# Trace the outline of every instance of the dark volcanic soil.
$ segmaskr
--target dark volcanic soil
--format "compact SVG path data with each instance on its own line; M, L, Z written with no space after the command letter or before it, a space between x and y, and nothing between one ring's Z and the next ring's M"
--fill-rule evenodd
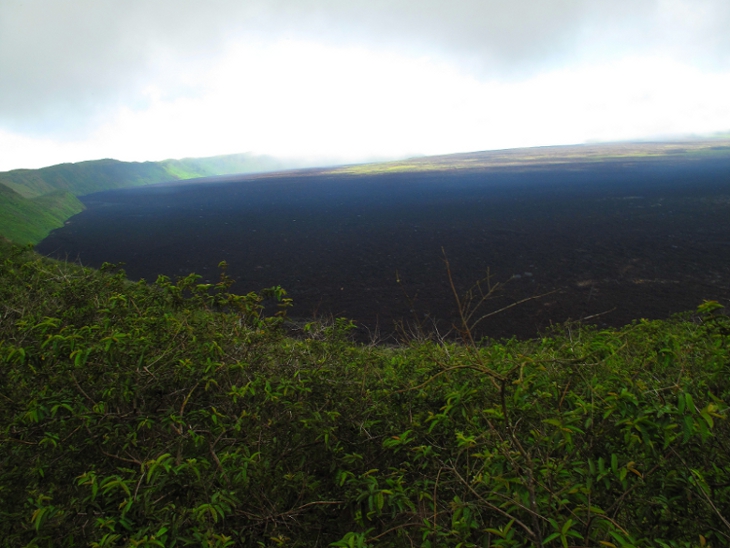
M641 160L433 173L411 173L365 176L310 174L259 178L245 177L97 193L82 199L88 208L36 247L41 253L97 267L103 262L123 262L130 278L154 280L159 273L174 277L196 271L209 281L217 281L217 264L225 259L241 293L281 284L294 299L293 317L333 315L356 319L364 333L378 327L383 334L391 333L396 320L431 328L434 318L445 332L456 318L456 307L444 267L442 247L448 256L457 287L463 292L490 269L494 281L507 282L499 296L485 305L484 313L530 296L555 291L552 295L527 302L481 323L481 335L531 337L555 323L586 318L589 324L620 326L638 318L663 318L677 312L693 309L707 298L727 304L730 297L730 160L684 162L677 160Z

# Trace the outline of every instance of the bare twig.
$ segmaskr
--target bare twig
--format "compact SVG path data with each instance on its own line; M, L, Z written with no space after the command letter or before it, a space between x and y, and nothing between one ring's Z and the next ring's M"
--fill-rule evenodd
M423 523L406 523L391 528L373 537L367 538L368 542L374 541L379 539L394 531L406 528L413 527L419 527L423 526Z
M488 368L482 366L468 365L461 366L455 366L444 369L434 375L424 382L417 386L395 391L395 393L401 393L422 388L440 376L451 371L465 369L469 369L486 374L495 379L501 381L506 380L504 376Z
M483 503L487 505L490 509L515 522L519 526L535 541L541 546L542 544L536 534L530 527L514 516L495 505L480 495L458 472L453 466L451 470L467 488L467 489Z
M713 510L726 527L730 530L730 522L723 516L719 510L715 505L711 498L705 490L701 483L697 480L695 472L689 467L684 459L678 454L674 448L671 448L672 452L680 459L690 473L693 478L695 478L695 482L700 492Z
M522 299L499 309L486 314L482 316L471 325L472 330L479 322L485 319L508 310L519 305L529 301L538 299L555 293L559 290L556 289L549 292L538 295L533 296Z
M84 391L75 377L76 376L72 373L71 372L71 377L73 380L76 386L81 393L92 405L93 406L95 406L97 402L96 402Z

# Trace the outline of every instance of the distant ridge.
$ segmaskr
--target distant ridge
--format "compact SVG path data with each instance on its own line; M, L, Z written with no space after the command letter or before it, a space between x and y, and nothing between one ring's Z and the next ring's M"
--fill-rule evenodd
M219 175L247 173L261 173L302 167L301 163L250 154L236 154L203 158L190 158L157 162L126 162L110 159L61 164L39 169L19 169L0 173L0 234L19 244L37 243L47 236L50 231L63 225L64 221L83 210L83 206L77 197L99 191Z
M669 159L697 160L730 156L730 139L713 139L663 142L635 142L550 146L437 155L385 162L359 164L313 170L311 164L249 154L242 154L152 162L126 162L110 159L56 165L35 170L21 169L0 173L0 234L17 243L38 243L54 229L60 227L67 219L83 210L83 205L76 197L99 191L221 175L268 173L298 169L300 175L334 174L367 175L400 172L433 172L457 170L486 170L496 168L530 168L559 163L583 163Z
M381 173L408 172L431 172L472 169L483 169L507 167L531 167L570 163L618 161L639 161L651 159L667 159L674 158L703 160L711 157L730 156L730 138L726 139L657 142L629 142L547 146L471 152L419 157L383 163L373 163L340 167L326 170L330 173L371 175Z

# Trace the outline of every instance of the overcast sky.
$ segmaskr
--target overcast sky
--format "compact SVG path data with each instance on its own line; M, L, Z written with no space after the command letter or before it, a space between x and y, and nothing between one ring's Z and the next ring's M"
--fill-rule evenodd
M730 131L730 1L724 0L205 0L0 0L0 170L106 157L128 160L150 160L244 152L346 161L526 146L665 137Z

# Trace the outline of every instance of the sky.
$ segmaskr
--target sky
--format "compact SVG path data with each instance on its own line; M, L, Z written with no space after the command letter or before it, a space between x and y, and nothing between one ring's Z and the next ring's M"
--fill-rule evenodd
M134 162L246 152L330 163L520 147L625 140L651 140L730 132L730 2L723 0L205 0L0 0L0 170L40 167L57 163L110 157Z

